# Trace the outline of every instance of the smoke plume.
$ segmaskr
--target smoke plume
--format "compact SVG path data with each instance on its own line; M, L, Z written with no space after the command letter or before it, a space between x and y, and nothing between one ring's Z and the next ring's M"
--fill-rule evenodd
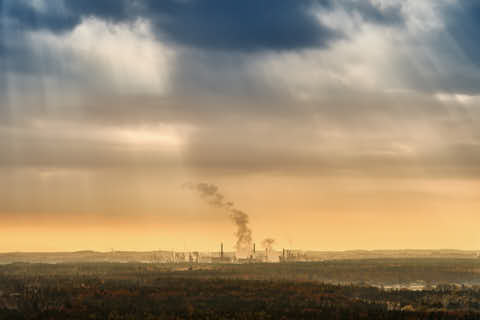
M273 248L273 244L274 246L275 240L272 238L267 238L262 241L262 245L269 253Z
M237 239L235 247L239 255L246 256L250 253L252 242L252 233L249 227L249 218L248 214L234 207L234 203L226 200L225 196L220 193L219 189L216 185L207 183L199 183L195 184L191 183L186 183L183 187L195 191L210 205L217 208L223 209L228 212L231 219L234 223L237 229L235 235Z

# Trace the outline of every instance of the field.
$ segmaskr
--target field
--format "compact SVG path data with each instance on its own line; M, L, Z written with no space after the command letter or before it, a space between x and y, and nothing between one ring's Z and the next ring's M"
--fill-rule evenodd
M287 263L241 264L166 264L110 263L40 264L17 263L0 266L0 319L319 319L480 319L480 261L476 259L423 259L377 259Z

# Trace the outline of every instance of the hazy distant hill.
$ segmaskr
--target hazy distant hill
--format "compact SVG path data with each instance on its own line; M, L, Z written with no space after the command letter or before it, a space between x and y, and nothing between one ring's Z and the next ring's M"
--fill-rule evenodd
M370 251L366 250L336 251L305 251L307 257L312 260L321 260L344 259L362 259L385 258L463 258L477 258L477 251L469 251L448 249L436 250L424 250L407 249L403 250L374 250Z
M40 263L65 263L88 262L142 262L149 263L158 262L163 263L177 261L187 261L189 254L177 252L175 257L173 251L148 251L144 252L126 251L99 252L93 251L77 251L74 252L34 253L22 252L0 253L0 264L5 264L17 262ZM315 261L324 260L359 259L397 258L477 258L477 251L449 250L374 250L370 251L366 250L353 250L351 251L305 251L304 255L307 260ZM206 253L200 253L201 256L215 256L219 253ZM273 255L281 256L281 252L277 252ZM224 253L229 256L234 253Z
M103 252L87 251L77 251L75 252L64 252L42 253L32 253L24 252L4 253L0 254L0 263L3 264L17 262L44 263L64 263L87 262L146 262L167 261L168 258L172 256L172 252L162 251L136 252L122 251Z

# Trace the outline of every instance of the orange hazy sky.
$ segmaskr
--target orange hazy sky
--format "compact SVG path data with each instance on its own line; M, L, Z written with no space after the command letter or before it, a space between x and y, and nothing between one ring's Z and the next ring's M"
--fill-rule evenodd
M276 246L326 250L413 248L456 248L474 250L480 245L476 230L479 206L480 187L478 182L447 179L369 179L365 177L353 178L261 175L216 177L215 181L225 196L239 208L248 213L254 241L258 243L269 236L276 240ZM11 210L23 207L23 211L3 213L1 251L63 251L89 249L105 251L113 248L119 250L153 250L160 249L215 250L222 241L232 250L235 240L235 228L224 210L211 207L196 195L181 188L182 179L156 183L155 177L139 178L136 173L128 173L140 180L117 190L115 181L109 186L89 185L88 189L71 186L67 190L58 189L48 183L39 199L35 199L32 189L28 198L22 197L23 205L11 203ZM96 194L88 198L84 192ZM64 179L71 183L67 174Z

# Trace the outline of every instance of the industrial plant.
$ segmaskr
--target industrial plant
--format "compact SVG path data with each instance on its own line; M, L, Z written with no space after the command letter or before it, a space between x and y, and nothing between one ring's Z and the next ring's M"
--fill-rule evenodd
M163 263L178 263L203 264L207 263L218 264L231 264L254 263L274 263L307 261L307 257L305 253L299 250L282 249L282 251L277 251L270 247L266 247L258 251L256 245L254 242L247 256L239 255L235 252L226 252L224 249L224 245L222 242L220 245L219 251L209 252L201 252L197 251L185 252L179 252L171 251L167 253L166 252L162 252L153 256L151 260L144 262Z

